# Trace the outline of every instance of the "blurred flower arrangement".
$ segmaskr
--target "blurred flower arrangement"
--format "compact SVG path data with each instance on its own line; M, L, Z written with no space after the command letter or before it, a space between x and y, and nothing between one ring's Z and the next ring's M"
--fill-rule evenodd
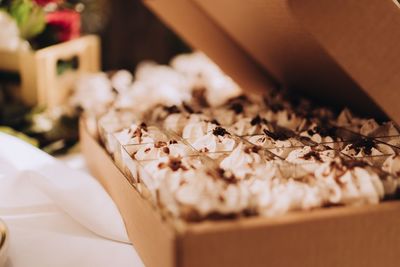
M81 32L81 16L84 6L81 2L62 0L0 0L0 50L16 50L22 45L28 44L34 50L70 40L79 37ZM70 107L61 107L51 110L40 107L27 107L20 101L14 86L20 82L18 75L0 72L0 132L5 132L16 136L52 154L65 152L78 141L78 112Z
M3 36L7 38L6 34L10 35L8 37L14 40L14 47L16 37L21 42L27 41L33 49L37 49L72 39L80 36L81 23L80 14L85 6L81 3L74 3L62 0L20 0L0 1L0 28ZM1 42L7 42L3 37L0 41L0 47L5 47Z

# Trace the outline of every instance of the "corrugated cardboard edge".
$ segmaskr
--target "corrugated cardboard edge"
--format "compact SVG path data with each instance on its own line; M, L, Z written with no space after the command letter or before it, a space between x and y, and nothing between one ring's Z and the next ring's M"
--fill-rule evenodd
M99 144L87 131L83 119L80 122L80 131L81 149L90 171L104 187L116 204L123 218L129 237L138 253L147 266L156 266L175 267L177 259L176 256L177 248L176 233L168 224L164 223L160 215L154 209L149 202L145 201L133 187L119 170L113 162L111 158Z
M398 249L400 245L400 202L396 201L360 207L335 208L293 213L275 218L255 217L224 221L208 221L200 223L190 223L185 226L183 231L179 233L167 224L147 200L143 199L117 168L110 157L94 138L92 138L81 121L80 130L82 151L92 173L106 189L117 205L124 219L130 239L145 263L149 267L204 267L266 266L298 267L296 266L353 267L398 266Z

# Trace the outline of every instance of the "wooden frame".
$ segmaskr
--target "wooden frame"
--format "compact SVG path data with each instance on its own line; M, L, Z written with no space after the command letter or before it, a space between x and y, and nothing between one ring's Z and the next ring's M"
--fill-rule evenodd
M22 48L16 51L0 51L0 70L19 73L21 78L21 92L22 100L29 105L38 105L52 108L64 103L69 94L74 82L79 74L90 72L96 72L100 70L100 42L98 37L94 35L88 35L66 42L54 45L35 51L30 49ZM60 74L57 73L57 65L60 60L68 60L76 57L78 64L76 69L72 70L68 70Z

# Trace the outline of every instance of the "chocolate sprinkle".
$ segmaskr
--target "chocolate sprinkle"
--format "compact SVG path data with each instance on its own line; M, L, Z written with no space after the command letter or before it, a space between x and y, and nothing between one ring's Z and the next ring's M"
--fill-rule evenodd
M176 171L180 169L184 170L188 170L182 163L181 159L177 158L174 158L170 157L168 165L170 169L171 167L171 170Z
M216 136L223 136L227 134L230 134L226 131L227 130L219 126L218 126L214 128L213 133Z
M163 150L164 153L169 154L170 154L170 149L168 147L164 147Z
M260 116L258 115L256 116L252 119L250 123L252 126L260 124L263 122Z
M173 105L168 107L166 106L165 106L162 108L170 114L179 113L181 112L179 109L176 105Z
M147 131L147 124L143 122L140 124L140 128L141 128L145 131Z
M236 184L238 183L238 179L231 173L230 172L228 173L223 169L222 168L218 168L217 170L219 178L220 178L229 184Z
M138 138L139 143L141 143L142 131L141 127L137 127L135 131L134 132L134 136Z
M155 148L159 148L167 146L167 143L163 141L157 141L154 145Z
M182 105L185 110L189 113L192 114L196 112L187 104L188 103L183 102Z
M318 152L314 151L311 151L307 153L303 156L303 159L307 160L311 160L309 159L313 158L318 161L321 162L322 162L322 160Z
M219 126L221 125L216 119L212 119L214 120L211 120L211 123L215 124Z
M284 132L282 131L277 131L273 132L266 129L263 129L264 134L269 137L275 140L279 140L283 141L288 140L290 136Z
M257 153L263 148L260 146L248 146L244 148L244 152L248 154L253 153Z
M367 155L371 155L372 153L372 147L373 149L376 145L373 139L371 138L360 138L350 145L350 149L354 149L357 155L363 148L365 154Z
M242 113L244 109L242 104L238 103L232 103L230 107L230 109L234 111L237 115L238 114Z

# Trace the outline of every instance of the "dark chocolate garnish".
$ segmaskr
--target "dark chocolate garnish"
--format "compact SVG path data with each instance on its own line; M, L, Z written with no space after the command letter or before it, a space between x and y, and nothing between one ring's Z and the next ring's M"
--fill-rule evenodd
M162 108L170 114L179 113L182 112L179 109L176 105L171 105L173 106L165 106Z
M167 143L163 141L157 141L154 145L154 147L159 148L167 146Z
M175 158L171 157L169 160L168 166L174 171L176 171L180 169L184 170L188 170L187 169L182 163L182 162L180 158Z
M269 137L273 139L274 140L279 140L284 141L289 139L291 137L288 134L283 131L275 131L273 132L266 129L263 129L264 134Z
M158 164L158 168L161 169L165 168L166 167L167 167L166 163L162 162Z
M216 119L212 119L214 120L211 120L211 123L215 124L219 126L221 125Z
M260 146L248 146L244 148L244 152L248 154L252 153L250 152L257 153L263 148Z
M250 123L252 126L257 125L262 123L263 121L259 115L256 116L252 119Z
M163 148L163 152L167 154L170 154L170 149L166 146L164 147Z
M176 140L172 139L169 141L169 144L177 144L178 142Z
M309 159L313 158L318 161L322 162L322 160L319 153L315 151L311 150L311 151L307 153L304 156L303 154L303 159L307 160L311 160Z
M242 113L244 109L242 104L238 103L233 103L230 105L230 109L232 110L237 114L238 114Z
M217 171L219 178L220 178L229 184L236 184L238 183L238 179L230 172L226 172L224 169L220 168L218 168Z
M219 126L218 126L214 128L213 133L216 136L223 136L227 134L230 134L226 131L227 130Z
M138 138L139 143L141 143L142 131L141 127L137 127L135 131L134 132L134 136Z
M183 107L187 112L192 114L196 112L186 103L184 101L182 104Z
M349 148L352 149L354 149L357 155L363 148L365 154L367 155L371 155L372 151L372 148L376 147L376 145L375 141L371 138L364 138L364 137L357 140L353 143L351 144Z
M143 122L138 126L141 128L145 131L147 131L147 124Z

